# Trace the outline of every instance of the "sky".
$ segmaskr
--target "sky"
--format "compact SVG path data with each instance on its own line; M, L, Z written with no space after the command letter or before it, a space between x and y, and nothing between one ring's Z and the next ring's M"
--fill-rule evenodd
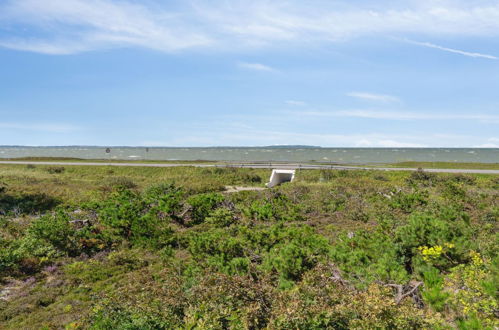
M0 0L0 145L256 146L295 144L331 147L499 147L499 1L485 0L357 0L286 0Z

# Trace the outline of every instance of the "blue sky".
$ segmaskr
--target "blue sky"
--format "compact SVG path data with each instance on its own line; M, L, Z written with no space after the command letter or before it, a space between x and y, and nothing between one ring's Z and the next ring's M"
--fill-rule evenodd
M0 0L0 145L114 145L185 146L303 144L342 147L499 147L499 2L482 0L353 1L206 0Z

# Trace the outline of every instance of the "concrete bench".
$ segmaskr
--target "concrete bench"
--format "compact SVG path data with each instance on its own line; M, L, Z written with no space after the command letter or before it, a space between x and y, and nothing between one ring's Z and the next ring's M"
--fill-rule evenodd
M294 180L295 174L295 170L284 170L274 169L271 174L270 181L265 185L269 188L276 186L285 182L291 182Z

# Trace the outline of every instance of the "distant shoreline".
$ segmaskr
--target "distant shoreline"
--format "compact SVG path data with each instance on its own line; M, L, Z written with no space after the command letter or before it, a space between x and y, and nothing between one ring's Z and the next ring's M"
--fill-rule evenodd
M499 163L499 148L356 148L330 148L301 145L291 146L241 147L108 147L89 146L33 147L20 146L0 147L0 159L54 159L114 161L171 162L231 162L256 163L281 162L296 163L368 165L389 165L406 162L431 163L439 162L450 163L486 163L490 164Z

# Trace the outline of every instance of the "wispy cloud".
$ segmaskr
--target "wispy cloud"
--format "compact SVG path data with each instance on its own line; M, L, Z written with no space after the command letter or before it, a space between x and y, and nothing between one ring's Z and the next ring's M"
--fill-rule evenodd
M80 129L79 127L70 124L60 123L26 123L4 122L0 122L0 128L5 129L10 129L32 131L39 131L53 133L67 133L76 131Z
M400 111L401 112L389 111L361 110L344 110L340 111L303 111L298 113L303 116L324 117L348 117L372 119L393 120L474 120L488 122L499 122L499 115L479 114L456 114L434 113L423 113Z
M396 102L400 101L397 97L389 95L371 93L361 92L351 92L346 95L348 96L364 100L383 102L387 103L390 102Z
M285 103L292 106L306 106L307 104L307 103L303 101L293 100L287 100Z
M461 55L474 58L481 58L493 60L499 60L499 58L495 56L491 55L474 52L470 52L441 46L427 42L420 42L407 39L404 39L405 42L416 45L435 49L441 50L443 51Z
M497 37L499 33L499 3L492 1L488 4L484 1L436 1L428 0L414 1L404 6L384 1L369 5L313 0L311 4L295 0L286 1L250 0L230 1L214 0L210 1L192 0L187 2L150 0L141 2L129 0L5 0L0 3L0 26L12 27L0 41L1 46L15 49L52 54L68 54L86 51L122 47L140 47L166 52L175 52L189 49L206 48L219 51L231 51L248 47L277 47L281 45L312 43L325 43L365 36L382 35L464 36ZM496 59L493 55L468 52L427 43L418 44L467 56ZM37 31L33 35L23 31Z
M168 52L190 48L209 45L211 41L210 37L200 31L196 31L190 24L185 24L182 18L176 13L161 9L157 11L152 8L126 1L98 0L11 0L0 6L0 22L22 24L35 27L38 31L37 35L45 35L45 37L31 38L18 35L0 40L0 45L9 48L51 54L69 54L98 49L118 47L143 47Z
M259 71L271 72L276 71L275 69L269 66L259 63L255 63L239 62L238 65L241 68L250 70Z

